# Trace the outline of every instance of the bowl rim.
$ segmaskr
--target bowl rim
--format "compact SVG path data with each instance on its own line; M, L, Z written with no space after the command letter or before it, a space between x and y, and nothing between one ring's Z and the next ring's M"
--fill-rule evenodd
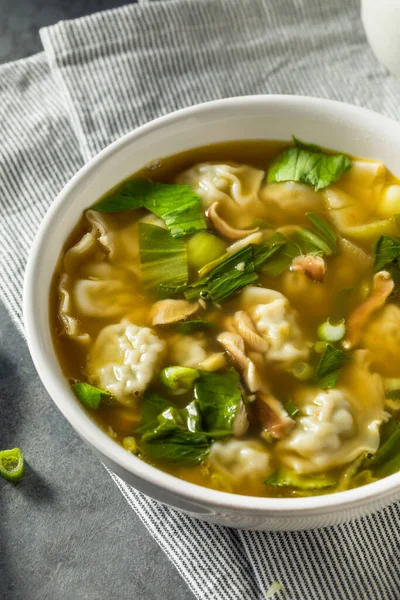
M379 122L382 126L398 128L400 137L400 123L390 118L365 108L329 99L305 96L273 94L269 95L243 96L215 100L193 105L159 117L127 133L113 142L86 163L68 182L53 201L44 217L36 234L30 251L25 272L23 292L23 317L29 350L39 376L52 400L79 435L102 455L153 487L168 492L170 496L188 500L191 506L225 509L232 512L236 510L267 515L278 514L282 515L314 513L321 514L355 505L373 504L378 497L382 498L398 490L400 495L400 472L358 488L324 495L299 498L277 498L240 495L207 488L173 476L145 462L128 452L114 441L90 418L86 420L81 418L82 413L76 410L76 399L72 391L57 389L56 374L47 363L41 340L41 329L35 318L33 309L35 294L35 273L39 267L41 256L46 247L45 233L55 219L60 208L75 189L81 187L94 170L98 170L115 152L136 141L162 126L174 124L183 118L195 117L212 110L226 107L259 106L268 110L268 106L278 103L285 107L305 108L326 116L330 113L336 115L361 117Z

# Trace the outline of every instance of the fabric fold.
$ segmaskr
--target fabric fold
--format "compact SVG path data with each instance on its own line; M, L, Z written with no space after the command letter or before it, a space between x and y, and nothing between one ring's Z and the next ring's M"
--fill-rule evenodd
M266 93L292 93L334 98L370 107L395 118L400 116L400 82L378 65L367 46L360 24L357 0L215 0L143 1L138 4L63 23L41 30L44 52L34 57L0 67L0 237L0 295L22 331L21 301L23 273L29 248L40 221L57 193L81 165L111 142L138 125L173 110L199 102L229 96ZM400 579L396 567L400 542L400 512L398 503L371 517L319 531L290 533L236 531L201 522L148 499L109 473L125 497L200 600L260 600L275 579L283 584L285 591L276 596L290 600L370 599L393 600L399 597Z

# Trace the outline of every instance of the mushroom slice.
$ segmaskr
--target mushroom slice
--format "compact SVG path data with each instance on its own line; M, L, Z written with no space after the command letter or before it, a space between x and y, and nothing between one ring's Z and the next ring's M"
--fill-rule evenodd
M219 205L219 202L214 202L209 207L206 214L210 222L216 231L226 238L234 240L238 240L242 238L246 237L259 231L259 228L250 229L242 230L234 228L230 225L218 215L217 209Z
M326 271L326 264L323 258L315 255L310 254L308 255L303 255L295 257L292 262L290 269L292 271L299 271L304 273L310 280L318 282L322 282L324 278Z
M254 325L250 317L246 311L237 311L233 317L233 323L239 334L250 349L256 352L264 353L268 351L269 346L268 342L257 333Z
M199 305L197 302L191 303L185 300L166 299L157 302L153 305L151 313L151 319L152 325L164 325L182 321L194 314L199 309Z
M288 415L281 402L277 399L269 392L263 390L263 391L258 392L256 400L254 404L258 419L262 427L264 436L271 436L275 438L282 438L288 431L294 427L295 421Z
M232 428L232 432L235 437L240 437L244 435L247 431L249 423L245 404L242 399L239 405L237 412L233 422Z
M347 320L347 334L343 344L343 348L350 349L357 345L359 341L364 328L371 315L382 307L393 290L394 286L393 280L389 272L385 271L380 271L374 275L372 292L369 297L351 312Z
M256 392L262 388L262 381L255 365L245 354L244 346L244 342L242 338L239 334L228 332L223 332L218 336L217 341L221 343L231 357L237 364L243 372L243 378L250 392Z

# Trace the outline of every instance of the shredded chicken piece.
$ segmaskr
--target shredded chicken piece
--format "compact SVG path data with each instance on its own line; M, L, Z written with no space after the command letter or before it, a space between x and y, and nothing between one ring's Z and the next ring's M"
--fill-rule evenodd
M242 230L234 228L230 225L218 215L217 209L219 205L219 202L215 202L210 205L207 211L207 216L214 229L223 236L229 239L236 240L246 237L250 235L259 231L259 227L249 230Z
M264 436L270 435L275 438L282 438L288 431L294 427L295 422L288 414L279 400L278 400L269 392L262 391L257 393L257 398L254 404L258 419L262 426Z
M153 306L151 313L151 319L152 325L160 325L169 324L182 321L194 314L199 309L199 305L197 302L191 303L185 300L166 299L156 302Z
M323 281L326 270L326 263L322 257L310 254L308 255L303 255L295 257L292 262L290 270L303 272L307 277L313 281L319 282Z
M256 352L264 353L268 351L269 346L268 342L257 333L252 320L246 311L237 311L233 317L233 324L236 328L239 334L250 349Z
M360 339L364 327L372 314L381 308L385 303L387 299L392 292L394 287L394 283L389 272L385 271L380 271L374 275L372 292L369 297L351 312L347 320L347 333L343 344L343 348L350 349L357 345Z

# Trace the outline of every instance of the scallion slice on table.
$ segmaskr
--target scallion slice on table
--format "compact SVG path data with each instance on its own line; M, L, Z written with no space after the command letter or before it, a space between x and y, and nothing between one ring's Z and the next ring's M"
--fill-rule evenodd
M5 479L9 481L16 482L20 480L24 474L24 457L22 452L18 447L13 449L0 451L0 475Z

